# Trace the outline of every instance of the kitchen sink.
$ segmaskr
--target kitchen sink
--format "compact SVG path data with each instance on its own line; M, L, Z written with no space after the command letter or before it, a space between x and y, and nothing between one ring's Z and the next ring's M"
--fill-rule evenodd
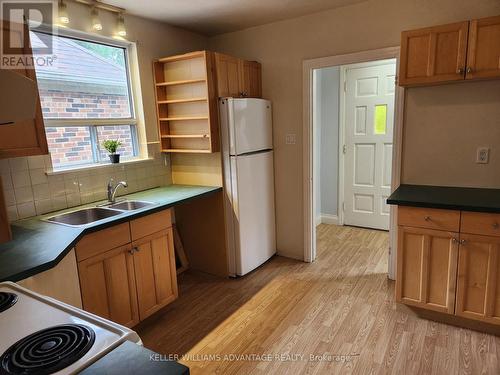
M108 207L113 209L126 211L130 211L135 210L153 205L154 204L150 202L140 201L134 201L130 200L132 201L125 201L109 205Z
M117 210L106 208L95 207L93 208L88 208L80 210L62 214L56 215L46 219L46 221L71 226L81 226L85 225L104 219L118 215L123 212Z

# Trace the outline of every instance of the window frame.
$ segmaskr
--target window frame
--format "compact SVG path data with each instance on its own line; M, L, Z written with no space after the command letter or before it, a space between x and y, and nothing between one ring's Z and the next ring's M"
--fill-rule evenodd
M96 34L92 34L72 29L57 27L53 27L39 27L35 30L30 29L30 32L42 33L51 35L57 37L63 37L120 48L124 49L125 67L128 82L127 89L129 97L130 112L131 116L127 118L111 118L107 119L97 118L69 118L51 119L43 118L44 128L73 127L88 127L92 136L91 144L94 156L94 161L90 163L74 164L63 165L56 167L52 166L52 171L75 170L81 170L98 166L104 166L112 163L96 160L95 153L99 154L95 136L97 127L102 126L130 126L132 137L132 144L135 156L122 160L128 162L140 161L148 158L148 156L143 148L143 129L138 128L144 123L137 118L142 118L142 113L138 113L138 100L137 96L140 95L140 80L138 74L139 70L136 52L136 47L135 43L124 39L117 39Z

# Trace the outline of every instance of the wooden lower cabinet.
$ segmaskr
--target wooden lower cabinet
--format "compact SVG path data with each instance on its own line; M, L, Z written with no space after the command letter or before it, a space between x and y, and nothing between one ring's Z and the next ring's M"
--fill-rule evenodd
M396 297L398 302L441 312L454 313L456 275L459 233L400 226L398 237L399 242L397 262Z
M500 237L487 236L470 234L461 234L461 241L459 253L456 315L495 324L500 324Z
M78 263L78 269L82 296L83 308L88 311L100 316L129 327L136 325L139 321L139 316L137 304L136 282L135 278L132 247L128 244L92 257Z
M84 309L98 315L129 327L133 326L176 299L178 295L171 215L169 209L86 235L76 246L82 303ZM107 249L105 244L114 244L115 248ZM117 247L117 243L123 244Z
M134 252L133 261L136 278L137 292L140 320L144 319L168 304L177 298L177 283L172 228L170 228L146 237L133 243Z

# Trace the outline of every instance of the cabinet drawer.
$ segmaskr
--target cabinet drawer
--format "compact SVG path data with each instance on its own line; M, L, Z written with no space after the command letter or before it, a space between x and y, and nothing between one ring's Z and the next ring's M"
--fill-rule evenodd
M449 231L458 232L460 225L460 211L437 209L413 207L399 206L398 209L398 225L404 226L417 227Z
M130 222L132 240L135 240L141 238L168 228L172 226L171 217L171 209L166 209L168 210L161 211L154 214L148 215Z
M92 233L85 236L76 244L76 254L78 263L93 256L117 247L127 244L131 242L129 222L110 227L97 232Z
M461 218L461 232L466 233L475 234L496 236L500 236L500 214L491 213L487 213L467 212L463 211Z

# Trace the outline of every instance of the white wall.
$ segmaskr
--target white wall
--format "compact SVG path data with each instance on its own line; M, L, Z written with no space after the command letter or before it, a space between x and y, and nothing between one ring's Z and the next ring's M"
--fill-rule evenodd
M339 139L339 101L340 71L340 67L330 67L321 69L321 119L320 174L321 216L337 216L338 206L338 161Z
M313 124L315 132L314 157L315 179L314 183L315 189L315 216L317 225L322 222L331 223L338 215L338 151L339 143L338 139L339 131L339 103L340 69L338 66L313 70Z

